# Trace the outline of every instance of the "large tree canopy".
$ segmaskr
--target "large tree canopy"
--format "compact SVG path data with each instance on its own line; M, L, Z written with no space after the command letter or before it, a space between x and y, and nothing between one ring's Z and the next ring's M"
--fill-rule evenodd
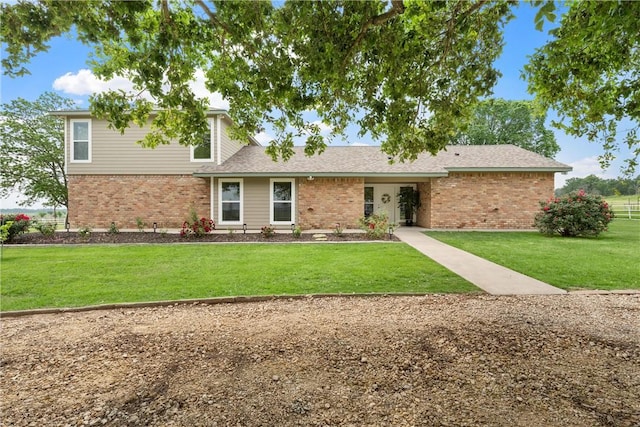
M325 144L318 125L304 120L304 111L314 110L335 136L342 134L348 124L356 122L362 131L382 140L382 149L399 159L413 158L422 151L437 153L448 141L457 128L465 122L477 98L488 95L500 74L492 67L503 46L501 27L512 15L508 1L452 1L446 2L408 1L293 1L275 6L268 2L228 1L148 1L124 2L115 0L86 2L24 1L2 6L2 39L8 46L3 65L8 74L25 73L24 64L36 53L46 50L49 38L74 30L80 40L95 47L94 73L107 79L119 74L130 79L140 91L146 90L156 105L140 95L111 91L91 97L93 113L109 119L116 128L122 130L131 122L144 123L153 107L162 111L152 119L156 131L148 135L143 144L154 146L176 138L182 144L192 143L206 128L204 117L206 102L195 97L187 84L200 69L205 71L207 88L230 101L230 114L237 126L237 137L252 135L266 122L272 125L278 137L268 149L273 156L290 157L294 138L304 137L307 155L322 150Z
M12 190L18 189L27 198L21 204L28 205L41 200L51 207L68 206L67 181L64 165L64 124L60 119L49 115L49 111L75 108L74 102L51 92L46 92L33 102L20 98L0 106L0 138L3 142L0 146L0 168L2 172L0 179L0 195L7 197Z
M546 115L535 108L532 101L513 101L501 99L488 99L480 102L473 111L472 118L468 128L454 137L453 143L463 145L477 145L512 144L551 158L559 152L560 148L552 131L545 128Z
M554 38L548 44L537 50L525 68L525 75L529 83L529 90L536 95L538 101L546 108L550 107L558 111L560 120L555 124L571 135L587 138L603 145L604 152L600 159L603 167L608 166L619 148L618 140L624 140L633 155L627 159L627 172L631 173L637 165L640 148L638 133L640 125L640 2L630 1L582 1L571 4L567 13L563 16L559 27L550 31ZM617 134L620 129L622 137Z
M47 49L47 41L55 36L73 31L81 41L94 47L96 53L92 67L97 76L107 79L119 75L131 79L139 93L107 92L92 97L92 111L122 130L132 123L145 123L152 108L161 111L153 117L154 130L142 143L151 147L174 139L185 145L194 142L205 129L206 100L196 98L188 84L198 72L205 72L207 90L219 93L230 102L230 114L236 124L236 137L247 138L267 123L273 127L277 137L267 150L274 156L290 157L294 139L304 138L307 155L322 151L326 143L317 124L304 119L311 109L332 131L329 139L343 134L347 126L353 124L382 142L382 149L398 160L411 159L421 152L437 153L467 124L477 100L490 95L499 74L493 65L503 46L502 27L512 16L516 2L505 0L461 0L439 1L407 0L266 2L187 0L173 3L167 0L62 2L53 0L31 1L18 0L15 4L2 4L2 41L6 43L8 53L1 63L9 75L24 73L29 58ZM636 46L619 79L637 78L637 25L640 21L622 9L602 19L597 13L588 13L595 26L601 22L607 28L620 20L624 29L615 31L624 46ZM540 7L536 23L553 18L553 1L533 0ZM597 51L599 42L615 43L602 30L596 43L580 44L574 39L569 45ZM581 16L597 6L579 1L570 5L570 15ZM598 71L605 68L585 60L580 65ZM540 67L550 67L559 60L542 60ZM626 99L637 99L637 91L626 91ZM545 92L545 86L533 86L537 92ZM574 97L568 103L578 104L580 100ZM575 31L568 19L568 32ZM633 118L629 108L622 112ZM556 49L563 56L563 45Z

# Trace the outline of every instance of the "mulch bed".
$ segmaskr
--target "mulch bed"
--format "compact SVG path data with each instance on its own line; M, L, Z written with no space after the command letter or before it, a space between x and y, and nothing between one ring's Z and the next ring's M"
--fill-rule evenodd
M46 237L39 233L29 233L19 236L10 243L15 244L102 244L106 243L121 244L154 243L158 244L181 243L236 242L236 243L247 242L269 243L284 242L316 241L313 234L305 233L296 238L291 232L277 232L269 237L265 237L258 233L251 233L243 234L242 231L231 233L220 233L208 234L200 237L192 236L183 237L176 233L144 232L120 232L116 234L104 232L91 232L89 236L82 236L75 232L64 232L57 232L54 236ZM326 241L332 242L367 241L376 241L363 233L344 233L340 236L333 233L326 233ZM397 237L385 235L380 241L398 241Z

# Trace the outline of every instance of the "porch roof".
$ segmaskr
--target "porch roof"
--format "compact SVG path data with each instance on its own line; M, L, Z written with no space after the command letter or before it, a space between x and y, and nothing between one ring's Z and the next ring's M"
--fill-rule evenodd
M568 172L572 167L513 145L485 145L483 146L449 146L435 156L427 153L422 154L413 162L402 162L389 163L392 158L375 146L339 146L327 147L323 153L309 157L304 154L304 147L294 147L295 154L286 162L281 160L274 162L265 152L264 147L245 146L221 165L210 164L200 167L193 175L202 177L215 176L366 176L393 177L430 177L447 176L449 172L499 172L503 171L538 172Z

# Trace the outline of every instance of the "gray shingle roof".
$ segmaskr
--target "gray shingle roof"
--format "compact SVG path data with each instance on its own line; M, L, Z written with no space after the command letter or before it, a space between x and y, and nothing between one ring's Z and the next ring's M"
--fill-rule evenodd
M421 155L413 162L396 163L390 164L388 155L380 151L380 147L368 146L341 146L327 147L324 153L310 157L305 156L303 147L294 147L295 153L290 160L274 162L265 152L265 147L246 146L221 165L206 165L197 170L193 175L200 176L304 176L308 175L321 176L445 176L452 171L534 171L557 172L571 171L572 167L512 145L481 145L479 146L451 146L434 156L427 153Z

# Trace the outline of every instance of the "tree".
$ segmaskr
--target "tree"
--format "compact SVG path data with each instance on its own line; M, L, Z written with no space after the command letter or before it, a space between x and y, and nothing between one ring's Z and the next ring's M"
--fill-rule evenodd
M545 128L546 115L537 111L534 107L532 101L512 101L501 99L491 99L480 102L475 108L468 128L454 137L453 143L463 145L478 145L513 144L551 158L559 152L560 148L555 139L553 132Z
M632 153L632 157L626 160L626 173L630 176L637 165L640 148L638 133L640 119L640 2L616 1L605 2L591 1L580 1L570 3L568 12L563 16L559 27L551 31L553 38L549 43L537 50L525 67L524 76L528 79L530 92L535 93L537 101L545 108L554 108L560 115L560 121L554 123L569 134L601 143L605 152L600 158L603 168L609 165L619 147L616 138L619 126L625 130L624 140ZM554 4L550 2L545 7L552 9Z
M43 199L47 205L68 207L67 180L64 168L64 125L60 119L47 114L51 111L76 108L74 102L49 91L32 102L19 98L7 104L2 104L0 108L0 137L2 141L0 148L0 167L3 171L0 180L0 194L5 197L13 190L19 189L26 198L21 204L28 205Z
M518 3L507 0L481 0L419 1L415 0L313 1L258 2L193 0L172 3L167 0L65 2L50 0L20 1L0 5L2 15L1 40L7 48L2 63L6 75L25 74L25 64L35 55L48 49L47 42L53 37L70 32L96 50L92 67L95 75L107 79L119 75L131 79L137 92L106 91L90 99L94 115L108 119L114 128L122 131L132 123L145 124L154 107L161 111L152 117L154 129L142 143L151 147L174 140L184 144L195 144L207 128L205 117L208 102L195 96L188 84L199 71L206 75L206 88L228 99L237 139L246 139L266 123L272 125L277 137L267 150L273 157L290 157L294 138L304 137L307 155L323 151L327 141L317 124L305 119L305 111L313 110L332 130L329 139L344 135L347 125L358 125L361 136L368 131L395 160L413 159L421 152L437 153L468 123L477 100L489 95L500 73L492 66L503 48L503 25L513 17L512 10ZM616 145L610 124L624 117L638 121L639 2L572 2L552 41L535 55L525 73L542 106L553 107L574 120L568 128L574 134L595 137L606 130L604 159L610 159ZM535 20L538 27L555 17L553 0L531 0L540 9ZM627 143L637 149L636 126L627 135Z
M382 142L382 149L399 160L415 158L422 151L436 153L448 143L452 134L467 120L477 99L488 95L500 73L492 66L503 47L501 27L513 16L508 0L470 2L466 0L443 2L389 0L361 1L305 1L265 2L192 0L183 2L123 1L77 2L43 1L37 3L19 0L14 4L2 4L2 41L7 45L2 64L7 75L25 74L24 65L37 53L47 50L48 39L73 30L80 40L94 47L96 54L92 67L97 76L107 79L119 74L131 79L139 93L129 94L112 90L92 97L91 106L94 115L107 118L116 129L123 130L132 123L145 123L154 107L161 111L152 116L154 131L147 135L142 145L155 146L176 139L182 144L193 144L206 129L206 101L196 98L187 83L202 69L206 74L206 88L228 99L237 137L245 139L266 123L272 124L277 137L268 150L275 158L292 156L294 138L304 137L307 155L322 151L326 143L317 124L304 119L304 111L313 110L332 131L329 139L343 135L347 125L354 123Z

